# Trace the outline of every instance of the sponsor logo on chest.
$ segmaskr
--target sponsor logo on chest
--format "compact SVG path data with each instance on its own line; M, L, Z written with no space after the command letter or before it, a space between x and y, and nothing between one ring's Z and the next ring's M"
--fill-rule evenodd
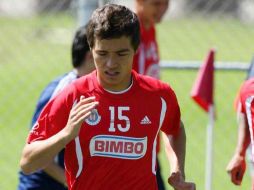
M89 147L90 151L90 155L93 156L108 157L124 159L138 159L142 158L145 154L147 149L147 137L140 138L126 137L122 136L106 135L97 135L99 136L95 136L91 139Z

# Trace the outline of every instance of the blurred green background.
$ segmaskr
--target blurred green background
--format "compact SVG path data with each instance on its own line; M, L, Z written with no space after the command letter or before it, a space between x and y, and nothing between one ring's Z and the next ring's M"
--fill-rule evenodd
M18 177L20 154L24 145L33 111L41 91L55 77L71 70L70 46L76 26L76 20L67 13L57 13L25 18L16 18L0 17L0 74L1 78L0 97L0 166L1 170L0 177L0 189L7 190L16 189ZM254 27L231 18L212 19L195 16L194 17L177 19L165 21L158 26L158 36L161 58L163 60L197 60L202 62L211 46L216 48L216 61L236 61L250 63L254 50ZM214 158L213 189L240 190L250 189L251 185L250 175L247 171L241 187L237 187L232 184L225 170L227 164L233 154L237 136L236 116L233 107L233 101L241 83L246 77L245 71L221 71L217 70L215 74L215 83L216 121L214 131ZM165 69L162 72L162 80L168 82L175 90L181 107L182 117L186 127L187 139L186 179L196 182L198 189L204 189L205 170L206 127L208 120L207 114L200 109L190 98L190 92L198 70L187 70ZM168 164L162 151L159 156L161 161L163 175L166 181L169 174Z

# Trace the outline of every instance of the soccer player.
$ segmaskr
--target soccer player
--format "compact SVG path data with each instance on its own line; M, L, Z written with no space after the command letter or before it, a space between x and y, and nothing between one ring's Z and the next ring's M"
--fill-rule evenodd
M34 125L38 118L42 110L49 100L56 96L60 91L70 83L80 77L89 73L95 69L91 52L90 51L86 36L86 31L85 26L78 28L75 34L72 45L72 65L74 69L68 73L65 74L52 81L44 90L41 95L38 101L35 112L33 116L31 124ZM33 173L29 175L25 175L23 172L19 172L19 179L18 190L67 190L66 181L64 170L64 150L62 150L55 158L53 162L47 167L42 170Z
M169 183L177 190L195 190L195 183L185 182L181 173L179 161L185 146L182 140L182 130L180 126L180 109L174 92L169 85L153 78L141 75L132 70L133 56L139 45L139 23L137 15L124 6L109 4L95 10L87 26L87 36L97 70L75 81L47 104L29 135L21 157L20 164L23 172L30 173L45 166L61 150L65 147L65 168L69 190L100 189L121 190L138 189L157 189L156 175L156 138L160 130L165 132L174 150L169 161L172 167L172 172L169 178Z
M141 38L140 45L134 57L133 69L137 71L138 73L151 76L158 79L160 78L159 57L158 45L156 38L156 31L155 24L160 23L169 6L169 0L135 0L135 11L138 16L140 22L140 26Z
M164 15L168 9L170 1L168 0L135 0L135 11L139 19L140 23L141 39L139 47L134 57L133 69L137 71L138 73L150 76L155 78L160 79L159 55L158 46L156 38L156 29L155 24L160 23ZM164 190L165 186L161 174L159 161L157 158L157 170L156 174L158 187L159 190ZM158 135L157 141L157 154L160 150L160 135ZM167 151L166 152L167 154L171 154Z
M249 145L251 145L251 155L253 162L254 160L254 142L253 140L254 136L253 137L254 124L254 78L249 78L251 79L246 80L241 87L239 94L238 100L240 105L238 111L238 141L236 147L235 152L233 156L228 164L227 168L227 172L229 173L232 183L236 185L241 185L242 180L246 169L246 162L245 158L246 154L246 151ZM254 186L253 185L252 190L254 190Z

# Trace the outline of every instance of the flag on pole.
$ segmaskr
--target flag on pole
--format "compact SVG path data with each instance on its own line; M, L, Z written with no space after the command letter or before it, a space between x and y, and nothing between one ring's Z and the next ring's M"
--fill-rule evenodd
M207 112L209 111L209 106L212 105L213 105L214 101L213 97L214 77L214 62L215 50L213 49L211 49L208 54L202 66L201 66L197 77L191 92L191 96L196 103Z
M206 145L206 160L205 181L205 189L208 190L212 190L213 165L213 139L214 117L214 101L213 97L214 81L214 58L215 50L211 49L208 54L203 64L200 68L199 72L191 92L191 96L196 103L208 113L208 117Z

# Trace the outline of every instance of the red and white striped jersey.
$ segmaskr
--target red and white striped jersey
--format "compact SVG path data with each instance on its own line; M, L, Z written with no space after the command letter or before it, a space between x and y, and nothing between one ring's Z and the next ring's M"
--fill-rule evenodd
M252 150L252 159L254 162L254 78L251 78L243 83L240 90L238 98L239 102L238 107L238 111L246 115L247 120L250 134Z
M99 104L88 118L84 120L79 135L72 141L66 145L65 152L65 166L69 189L74 190L82 190L87 189L91 190L108 189L112 190L125 189L135 189L144 190L150 189L157 190L156 177L156 139L159 131L161 130L170 135L177 135L180 125L180 111L175 94L169 85L151 77L139 75L134 70L132 73L132 85L126 90L122 92L109 92L102 88L98 82L96 76L96 70L94 72L75 81L57 96L48 103L39 118L36 125L28 136L28 143L39 140L46 139L55 134L65 127L71 109L74 104L79 101L82 94L84 97L95 96Z
M155 28L153 24L149 29L145 29L141 22L140 26L141 40L138 50L134 57L133 68L135 70L139 73L141 74L150 76L159 79L160 77L159 58L158 47L156 39L156 37Z

